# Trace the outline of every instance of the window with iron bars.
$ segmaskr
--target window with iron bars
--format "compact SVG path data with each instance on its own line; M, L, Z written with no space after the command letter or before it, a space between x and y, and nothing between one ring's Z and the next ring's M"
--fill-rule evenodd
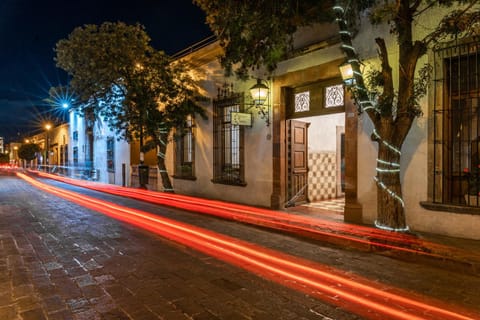
M480 206L480 200L480 62L480 37L472 41L453 44L434 51L434 71L433 78L434 82L433 125L433 167L432 200L437 203L465 206Z
M65 144L64 147L64 160L63 165L68 165L69 158L68 157L68 144Z
M60 160L59 158L59 163L61 166L65 165L64 158L65 150L63 145L60 146L59 156Z
M74 147L73 148L73 162L74 166L78 165L78 155L79 157L78 147L76 146Z
M107 151L106 149L107 157L107 170L110 172L114 172L115 170L115 166L114 159L115 161L114 152L115 142L114 137L107 137Z
M194 117L190 115L187 118L182 128L177 128L176 132L175 145L176 152L175 155L175 172L173 177L183 179L195 179L194 163L195 155L195 141L194 130L195 124Z
M213 177L212 182L217 183L244 186L246 185L244 178L244 130L243 126L235 125L231 124L231 112L242 112L244 109L244 97L243 93L235 93L229 90L219 92L218 98L213 101L214 115L214 130L213 134L214 140L213 152L214 150Z

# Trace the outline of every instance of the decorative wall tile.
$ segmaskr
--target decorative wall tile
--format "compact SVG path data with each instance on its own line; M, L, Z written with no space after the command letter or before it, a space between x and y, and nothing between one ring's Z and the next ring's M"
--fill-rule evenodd
M336 152L322 152L320 153L310 153L308 163L309 168L308 179L308 197L311 202L329 199L336 198Z

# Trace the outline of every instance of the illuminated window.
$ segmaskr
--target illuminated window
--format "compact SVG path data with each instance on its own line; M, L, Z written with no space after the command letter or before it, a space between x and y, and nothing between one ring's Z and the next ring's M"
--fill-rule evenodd
M305 112L310 110L310 91L305 91L307 92L303 92L295 94L295 112Z
M213 182L236 185L245 185L244 178L244 130L243 126L235 125L231 124L231 112L243 112L243 106L244 98L243 94L233 93L229 93L214 100L214 130L213 134L214 138L214 171Z
M175 142L176 146L175 163L175 178L179 178L194 179L194 159L195 143L194 130L195 124L193 116L188 116L183 127L176 130L176 137Z
M339 85L329 86L325 88L325 108L336 107L343 106L344 104L344 90L343 85Z

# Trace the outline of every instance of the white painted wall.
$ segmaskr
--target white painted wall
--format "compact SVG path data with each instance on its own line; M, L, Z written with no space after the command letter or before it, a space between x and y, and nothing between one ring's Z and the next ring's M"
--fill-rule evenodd
M267 127L264 120L260 119L257 113L253 111L253 127L245 127L245 175L246 187L212 183L213 173L213 106L210 102L205 105L208 115L208 121L197 116L195 134L196 139L195 150L195 181L177 179L173 179L174 189L179 193L215 199L222 199L234 202L266 207L270 206L270 197L272 193L272 156L271 127ZM215 56L214 59L206 62L196 69L198 78L205 93L212 99L217 96L217 88L221 87L226 81L234 83L234 92L245 91L248 95L248 89L256 83L253 79L242 84L234 79L225 79L221 68ZM167 152L169 173L173 174L173 144L170 144Z
M107 169L107 156L106 151L107 137L111 136L116 137L115 133L109 129L107 125L102 122L96 124L94 128L94 143L93 168L99 170L99 182L107 183L112 182L117 185L122 185L122 163L126 164L126 185L129 186L130 168L130 147L128 143L124 141L115 141L115 149L114 153L115 163L115 172L109 173ZM78 167L85 167L86 142L85 125L84 118L74 112L70 112L69 124L69 166L73 167L73 148L78 146ZM78 140L73 140L73 132L78 131ZM109 175L113 175L112 179L109 179Z
M86 143L85 128L85 123L84 118L79 115L78 113L71 111L69 115L69 134L70 138L69 147L69 166L74 167L74 162L73 151L74 147L78 147L78 162L77 167L85 167L85 147ZM76 130L78 133L78 139L74 141L74 133Z
M338 113L319 116L302 118L296 118L295 120L311 123L308 130L308 153L329 152L336 152L337 148L337 126L345 126L345 114L343 111L342 113Z

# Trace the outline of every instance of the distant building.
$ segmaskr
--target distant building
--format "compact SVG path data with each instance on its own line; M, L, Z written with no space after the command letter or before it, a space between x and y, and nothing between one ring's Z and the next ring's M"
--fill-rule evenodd
M20 160L18 156L18 151L21 145L22 144L17 142L13 142L9 144L9 161L11 165L18 165L20 164Z
M71 110L69 117L68 137L70 138L68 150L68 171L70 176L77 178L97 181L107 183L121 185L129 185L130 159L130 145L125 141L117 139L115 133L109 129L107 124L102 121L102 119L90 120Z
M62 173L66 174L68 171L69 158L68 157L68 143L70 139L69 134L69 123L65 123L45 130L44 131L28 137L25 139L30 143L37 144L40 148L40 152L38 152L35 160L33 160L29 166L43 170L47 170L53 173Z
M4 138L2 137L0 137L0 153L4 153L5 152L4 145Z

